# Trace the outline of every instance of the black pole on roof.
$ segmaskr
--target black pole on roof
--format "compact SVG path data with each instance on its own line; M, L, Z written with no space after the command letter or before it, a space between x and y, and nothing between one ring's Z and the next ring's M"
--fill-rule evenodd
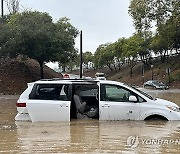
M80 36L80 78L82 78L83 70L82 65L83 61L82 56L82 31L81 29Z

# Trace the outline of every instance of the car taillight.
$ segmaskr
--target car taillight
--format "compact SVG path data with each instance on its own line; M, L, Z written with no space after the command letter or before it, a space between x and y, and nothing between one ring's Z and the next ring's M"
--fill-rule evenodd
M19 107L26 107L26 103L18 103L17 101L16 106Z
M64 74L63 78L68 79L71 77L67 74Z

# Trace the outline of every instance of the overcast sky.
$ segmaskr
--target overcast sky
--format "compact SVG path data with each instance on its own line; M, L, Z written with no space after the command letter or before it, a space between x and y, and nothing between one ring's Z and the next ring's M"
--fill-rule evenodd
M83 30L83 52L88 51L95 52L96 48L101 44L109 42L113 42L117 41L121 37L129 37L134 33L134 29L131 17L128 14L128 7L131 0L20 0L21 8L25 8L49 13L49 15L53 17L54 21L58 20L59 18L66 17L70 19L71 24L79 30ZM79 36L76 41L76 47L79 48Z

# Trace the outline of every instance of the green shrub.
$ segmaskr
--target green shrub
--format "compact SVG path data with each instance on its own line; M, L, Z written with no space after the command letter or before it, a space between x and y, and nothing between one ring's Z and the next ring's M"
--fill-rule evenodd
M178 71L176 75L177 80L180 81L180 71Z

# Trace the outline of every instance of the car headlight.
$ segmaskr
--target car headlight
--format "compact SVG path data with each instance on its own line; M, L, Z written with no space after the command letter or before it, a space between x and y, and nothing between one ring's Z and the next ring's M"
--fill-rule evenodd
M175 106L171 106L167 105L166 107L171 110L176 112L180 112L180 108Z

